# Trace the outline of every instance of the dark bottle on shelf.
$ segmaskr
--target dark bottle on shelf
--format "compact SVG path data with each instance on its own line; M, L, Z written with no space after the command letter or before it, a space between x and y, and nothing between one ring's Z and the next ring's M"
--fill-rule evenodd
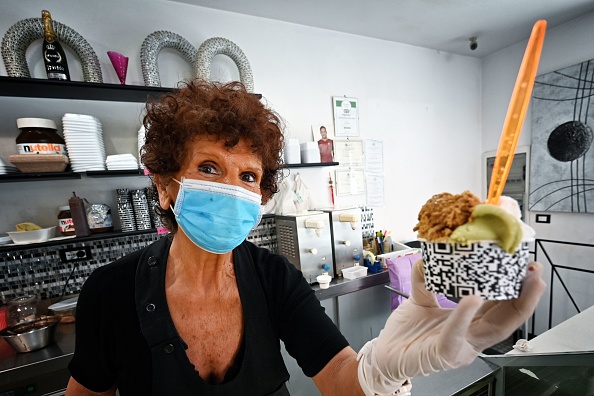
M48 10L42 10L42 17L44 28L44 38L42 51L46 71L48 79L55 80L63 80L70 81L68 66L66 57L61 45L57 40L57 36L54 30L51 14Z
M73 192L73 196L69 200L69 205L75 232L76 237L81 237L91 235L91 231L88 224L87 214L84 201L82 198L76 196L75 192Z

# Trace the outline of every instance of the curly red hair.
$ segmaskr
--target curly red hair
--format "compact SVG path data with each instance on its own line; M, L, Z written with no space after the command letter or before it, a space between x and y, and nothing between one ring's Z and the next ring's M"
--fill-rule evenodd
M260 186L264 204L277 192L281 173L282 163L281 150L284 144L282 119L274 111L265 107L256 95L248 93L240 82L222 83L195 80L183 83L172 93L163 95L160 99L147 101L146 112L143 122L146 129L145 142L142 148L141 160L147 169L154 175L159 175L166 185L175 173L179 171L187 155L187 142L198 136L207 135L218 140L225 140L226 147L234 147L241 140L249 142L254 153L261 159L264 171ZM155 209L164 225L172 232L177 232L177 224L171 209L166 211L158 206ZM157 191L153 178L152 192Z

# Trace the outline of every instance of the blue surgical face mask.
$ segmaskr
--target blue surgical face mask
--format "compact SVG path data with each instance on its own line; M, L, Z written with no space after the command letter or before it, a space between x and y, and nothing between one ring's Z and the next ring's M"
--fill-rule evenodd
M182 183L176 180L181 186L179 190L173 211L176 220L179 226L190 240L203 249L210 252L220 254L229 252L243 242L253 228L259 224L261 217L261 196L244 188L231 185L199 180L182 178Z

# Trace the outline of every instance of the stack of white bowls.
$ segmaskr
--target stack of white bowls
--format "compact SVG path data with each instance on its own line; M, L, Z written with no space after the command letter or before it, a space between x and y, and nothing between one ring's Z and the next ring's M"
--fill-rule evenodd
M16 166L9 162L9 159L4 157L0 157L0 175L16 173L20 173Z
M106 156L105 152L101 122L95 117L88 115L65 113L62 119L63 125L63 133L72 169L75 172L82 172L100 170L106 170L105 162Z
M139 168L137 159L130 153L126 154L110 155L106 157L106 164L108 170L136 170Z

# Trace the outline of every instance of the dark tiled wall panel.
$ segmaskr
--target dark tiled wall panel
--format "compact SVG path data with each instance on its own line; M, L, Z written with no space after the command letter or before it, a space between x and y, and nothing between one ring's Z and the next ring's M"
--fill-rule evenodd
M142 248L157 240L160 236L156 233L124 236L92 241L67 243L60 245L28 249L24 247L18 250L0 253L0 298L4 304L18 294L35 294L41 299L48 299L60 296L63 292L67 295L77 293L86 279L94 269L109 263L129 253ZM59 251L65 249L83 249L89 246L91 253L91 259L71 262L63 262L60 257ZM68 283L64 290L67 279Z
M161 237L155 232L143 234L125 235L97 240L81 242L73 242L44 247L30 248L23 246L15 246L14 250L0 252L0 299L3 304L20 294L34 294L43 300L66 295L75 294L79 292L84 282L94 269L114 261L127 254L147 246ZM259 246L267 248L273 252L277 251L275 219L267 216L250 234L247 239ZM83 249L90 248L91 258L70 262L63 262L60 256L60 250Z

